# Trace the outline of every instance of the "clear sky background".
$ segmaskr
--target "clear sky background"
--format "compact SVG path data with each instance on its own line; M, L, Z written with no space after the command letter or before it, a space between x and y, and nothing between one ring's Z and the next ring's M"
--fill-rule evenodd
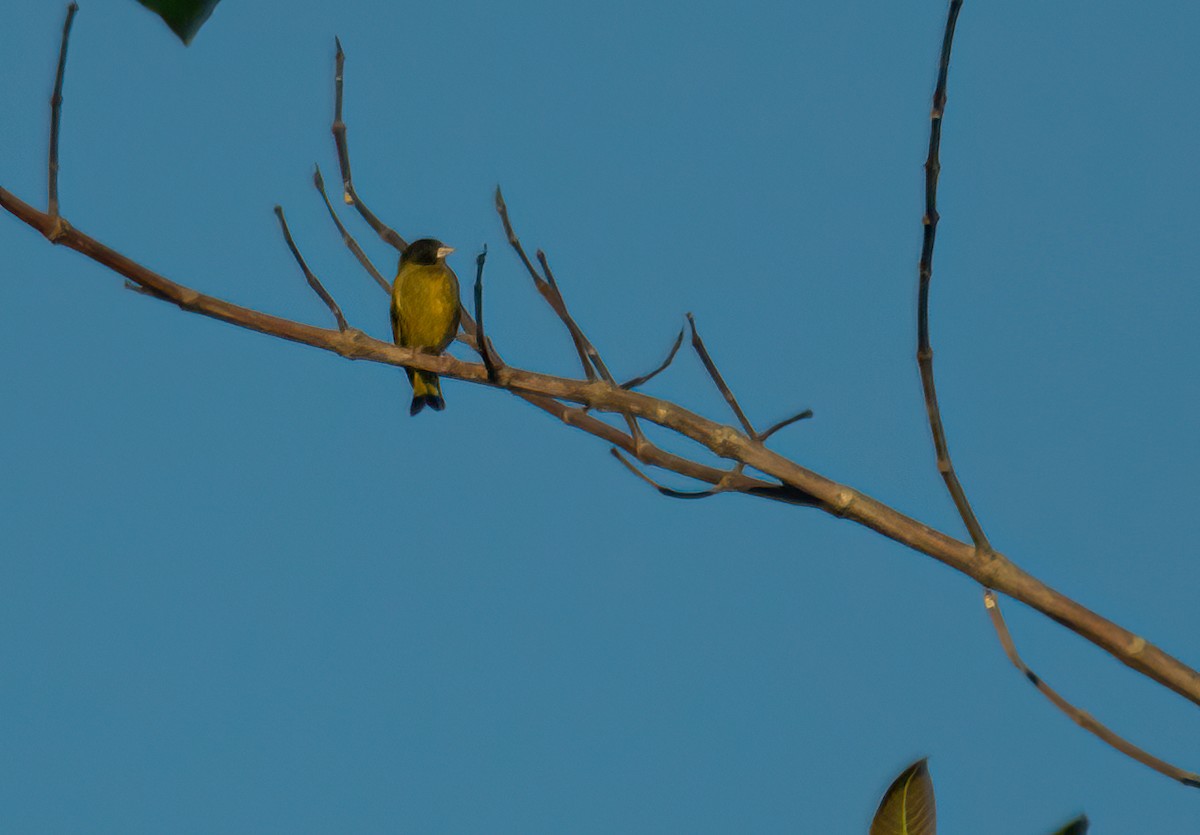
M221 325L124 290L121 279L0 216L0 828L7 832L753 832L864 833L882 790L909 761L929 755L943 833L1040 834L1086 810L1097 833L1200 832L1200 796L1111 751L1054 710L1003 658L974 583L925 557L823 513L738 497L674 503L629 476L598 442L499 392L448 382L446 412L409 419L404 375ZM301 248L357 326L384 337L387 300L341 245L309 180L314 161L336 182L330 125L334 34L348 49L346 115L358 188L371 207L410 238L433 234L460 248L452 260L466 284L477 247L489 243L488 325L508 361L542 371L577 374L570 343L503 242L490 193L501 182L525 243L546 248L576 314L619 377L644 372L660 360L690 310L750 416L764 425L806 406L817 414L771 442L796 460L957 536L962 529L935 469L913 356L924 149L945 2L328 3L225 0L188 50L133 0L84 0L70 49L62 148L62 212L79 228L179 282L239 303L325 326L330 319L289 257L270 209L282 202ZM1191 3L967 1L950 81L932 318L943 411L959 471L993 542L1034 574L1194 665L1200 664L1200 518L1196 515L1200 333L1199 7ZM1056 688L1133 740L1188 768L1200 768L1200 710L1011 601L1005 611L1028 662ZM0 185L44 207L47 109L64 3L8 2L0 18ZM648 390L728 421L730 417L688 351ZM389 275L395 256L348 213L343 216Z

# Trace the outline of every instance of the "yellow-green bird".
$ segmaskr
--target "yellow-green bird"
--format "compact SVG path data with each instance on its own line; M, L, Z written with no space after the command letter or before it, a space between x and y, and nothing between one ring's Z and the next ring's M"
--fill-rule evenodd
M456 336L460 321L459 283L455 274L444 260L454 250L436 239L424 238L412 242L401 256L391 296L391 320L395 344L432 354L441 354ZM427 406L438 412L445 408L438 375L430 372L406 369L414 393L409 415L415 415Z

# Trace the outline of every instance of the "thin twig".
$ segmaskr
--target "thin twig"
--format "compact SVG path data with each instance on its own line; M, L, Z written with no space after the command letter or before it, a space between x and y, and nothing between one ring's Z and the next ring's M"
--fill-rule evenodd
M71 2L67 8L67 13L62 32L55 82L51 99L51 114L48 165L48 213L53 217L59 217L58 177L59 173L59 144L61 109L63 98L62 94L70 33L74 18L79 8L76 2Z
M493 354L492 347L485 331L484 324L483 301L483 274L487 253L486 243L476 259L477 272L474 287L475 323L475 338L481 358L487 371L489 381L495 382L497 378L497 361Z
M335 38L336 49L335 64L335 116L331 129L335 142L342 181L344 202L353 205L370 227L386 242L401 253L407 250L408 244L396 231L380 221L377 216L366 207L357 194L352 180L345 124L342 117L343 109L343 85L345 56L339 39Z
M925 209L923 217L923 240L919 266L918 323L918 346L917 357L929 422L935 448L937 468L942 475L949 493L976 547L982 552L990 551L991 547L970 505L952 464L936 394L933 367L933 353L930 343L928 321L929 288L932 275L934 247L939 216L936 208L938 183L940 172L939 152L943 117L947 100L946 89L952 43L962 0L951 0L946 23L931 114L930 136L925 171Z
M1120 752L1162 774L1190 787L1200 788L1200 774L1178 768L1156 757L1118 735L1086 712L1074 706L1054 690L1025 664L1019 655L1000 609L996 593L986 588L984 596L984 603L1006 655L1015 667L1044 695L1074 722Z
M689 312L686 316L692 333L692 345L713 381L741 424L747 435L751 438L758 438L757 434L748 418L714 363L698 333L693 314Z
M763 442L778 431L788 426L801 420L809 419L813 417L813 412L810 408L783 420L771 426L757 435L757 440Z
M594 380L597 376L590 362L585 338L575 322L566 310L561 294L556 293L553 286L539 274L528 257L512 225L501 190L498 185L495 192L495 208L501 220L508 241L522 262L539 292L567 328L575 347L585 375L588 380Z
M326 305L334 317L340 331L345 332L350 328L339 306L328 292L314 273L310 270L295 244L289 229L281 206L275 205L274 210L280 224L285 240L291 252L304 274L310 287Z
M682 327L668 354L664 361L652 371L642 376L636 377L621 384L621 388L628 390L634 389L648 382L660 373L669 367L681 346L684 335L684 331Z
M369 259L355 239L346 229L338 217L330 200L327 195L319 166L315 166L313 181L320 194L329 214L346 245L359 262L386 293L391 293L391 286Z

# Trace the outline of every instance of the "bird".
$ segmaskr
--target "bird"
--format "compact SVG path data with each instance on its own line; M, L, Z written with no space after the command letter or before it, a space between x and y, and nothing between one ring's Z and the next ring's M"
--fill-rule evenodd
M458 277L444 259L455 250L432 237L413 241L402 253L392 291L390 312L394 341L396 345L435 355L441 354L456 336L461 321ZM409 415L417 415L425 406L440 412L445 406L437 374L421 370L405 369L414 392Z

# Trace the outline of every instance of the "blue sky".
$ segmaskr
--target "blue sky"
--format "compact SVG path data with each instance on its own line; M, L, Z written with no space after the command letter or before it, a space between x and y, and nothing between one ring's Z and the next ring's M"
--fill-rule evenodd
M124 291L120 278L0 217L4 295L0 322L0 830L28 832L865 832L879 794L905 764L929 755L944 833L1042 833L1085 810L1099 833L1194 830L1200 796L1110 751L1052 709L1003 659L973 583L922 556L826 515L733 496L683 504L659 497L613 462L603 445L498 392L448 382L446 413L409 419L404 375L241 331ZM956 535L962 530L935 470L912 353L924 145L944 3L335 4L225 1L188 50L131 0L92 0L78 14L65 88L62 213L79 228L181 283L272 313L329 324L283 245L270 208L283 203L300 247L358 327L386 334L386 299L341 246L308 179L314 161L336 182L331 136L333 35L348 49L346 114L359 193L406 236L435 235L461 249L452 261L466 277L476 248L489 243L488 325L509 362L554 373L576 373L570 343L503 243L490 192L500 182L525 243L547 249L572 308L619 377L657 364L690 310L750 416L764 424L809 406L817 415L771 442L798 461ZM1200 188L1195 5L968 1L959 24L944 141L940 234L931 309L942 406L959 472L993 543L1032 573L1193 664L1200 663L1196 494ZM1062 693L1158 755L1200 769L1200 713L1043 618L1009 602L1005 612L1028 662ZM2 13L0 185L44 206L46 113L63 7L23 1ZM687 352L648 390L724 420L728 413ZM347 213L345 219L386 272L394 257Z

